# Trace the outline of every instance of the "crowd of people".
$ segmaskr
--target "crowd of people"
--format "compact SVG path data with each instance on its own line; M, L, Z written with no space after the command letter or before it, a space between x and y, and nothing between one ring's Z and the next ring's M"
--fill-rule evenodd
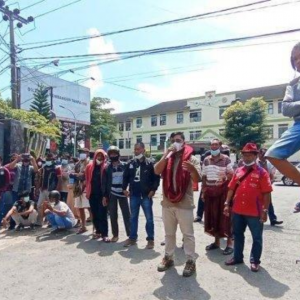
M215 239L206 248L206 252L220 248L220 239L226 238L228 242L222 254L234 256L225 263L231 266L243 262L244 233L248 225L253 238L250 263L252 271L258 271L262 249L262 238L263 224L271 207L271 225L279 225L283 221L277 221L271 201L273 166L263 157L267 149L258 150L255 144L249 143L243 149L239 167L234 171L229 149L218 139L211 140L210 150L202 156L202 161L193 155L193 148L186 144L184 134L178 131L170 136L171 145L157 163L145 156L145 145L141 142L135 144L133 158L125 163L120 160L120 149L112 145L106 152L100 148L92 154L88 148L80 149L78 158L70 157L67 153L58 158L49 152L44 159L40 158L36 159L29 154L12 154L10 163L0 166L0 186L1 196L0 219L2 226L19 231L28 226L32 231L41 226L51 227L54 234L73 228L79 235L87 231L87 222L92 222L93 228L92 239L102 239L103 243L117 242L119 238L118 206L121 210L127 238L124 243L124 248L137 244L138 235L139 212L142 207L146 220L146 249L153 249L155 237L153 210L153 200L162 179L162 217L165 234L165 254L157 270L162 272L174 265L174 255L176 244L176 233L178 224L182 234L183 247L186 257L186 264L182 276L191 276L196 270L196 261L194 227L194 222L203 221L198 210L204 211L204 231ZM194 203L194 191L197 187L202 182L196 220L193 215ZM111 238L109 234L109 218L111 225Z

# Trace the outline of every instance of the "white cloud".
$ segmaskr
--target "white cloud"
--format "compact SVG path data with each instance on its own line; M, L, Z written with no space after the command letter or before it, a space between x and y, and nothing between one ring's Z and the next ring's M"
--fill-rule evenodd
M122 102L114 99L111 99L110 102L110 104L106 106L109 108L113 108L114 109L113 113L119 113L123 111L124 110L124 106Z
M108 40L103 37L97 37L99 38L94 38L89 40L88 54L96 54L109 53L113 53L112 55L104 57L107 59L114 59L119 57L115 54L116 51L112 42L112 41ZM87 77L91 77L95 78L95 81L91 80L88 81L84 84L91 89L92 95L94 95L97 90L103 87L103 77L100 66L96 66L92 67L92 66L88 69L88 73ZM100 31L95 28L91 28L86 32L90 35L100 35ZM93 62L89 64L91 65L96 63L98 62ZM99 61L100 63L100 59L99 57Z
M159 101L166 101L183 98L194 97L203 95L207 91L215 90L219 93L278 84L286 83L292 79L294 74L290 64L290 55L292 47L299 39L298 32L294 34L281 35L266 39L257 39L252 41L240 43L221 45L217 47L226 47L250 44L254 46L244 47L239 47L228 49L216 49L197 53L199 63L210 61L215 61L217 62L200 71L172 76L167 76L163 78L163 85L157 80L145 80L138 85L139 89L147 91L150 94L145 94L148 100ZM300 3L298 3L260 11L244 13L202 21L212 29L212 33L211 38L205 40L221 40L222 35L218 35L218 38L214 38L214 32L227 33L223 36L226 38L247 36L268 33L290 29L299 28L297 22ZM205 11L210 11L231 6L245 4L247 1L207 1ZM199 7L199 1L195 1L194 13L204 11L202 4ZM281 3L278 0L271 3ZM266 43L263 45L256 44ZM271 5L267 3L263 5Z

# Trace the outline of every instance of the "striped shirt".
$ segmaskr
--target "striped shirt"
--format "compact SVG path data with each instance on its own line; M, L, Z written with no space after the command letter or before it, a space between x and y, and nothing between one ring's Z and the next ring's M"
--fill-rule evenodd
M228 175L232 175L234 171L231 165L231 161L229 157L225 155L221 154L218 158L215 158L211 155L205 158L203 162L202 171L202 176L206 176L206 184L211 186L212 185L220 185L225 181L227 180Z

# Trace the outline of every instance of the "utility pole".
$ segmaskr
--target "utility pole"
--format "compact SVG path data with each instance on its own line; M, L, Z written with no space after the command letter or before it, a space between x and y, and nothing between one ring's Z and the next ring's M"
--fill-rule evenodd
M18 21L17 26L20 29L23 25L23 24L27 25L35 19L31 16L26 19L20 16L20 10L16 8L10 11L9 6L5 6L5 0L0 0L0 10L3 14L3 21L9 21L10 39L10 45L11 77L11 89L12 105L14 109L20 108L20 104L18 100L18 88L19 86L18 81L16 61L16 52L14 32L14 20Z

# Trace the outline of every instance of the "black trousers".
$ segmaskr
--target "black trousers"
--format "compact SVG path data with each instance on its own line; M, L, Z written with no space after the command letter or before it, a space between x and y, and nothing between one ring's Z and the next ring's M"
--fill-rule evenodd
M95 228L97 234L101 234L104 238L108 236L108 226L107 211L107 207L103 206L102 201L102 195L96 194L91 194L90 198L89 199L92 215L93 224Z
M121 209L122 214L125 228L127 236L129 237L130 235L130 213L128 201L126 197L121 197L114 195L110 194L109 204L109 208L111 223L113 236L117 237L119 236L118 217L118 202Z
M202 192L201 190L199 197L197 211L197 217L201 219L202 221L204 210L204 205L205 205L203 201L202 200Z

